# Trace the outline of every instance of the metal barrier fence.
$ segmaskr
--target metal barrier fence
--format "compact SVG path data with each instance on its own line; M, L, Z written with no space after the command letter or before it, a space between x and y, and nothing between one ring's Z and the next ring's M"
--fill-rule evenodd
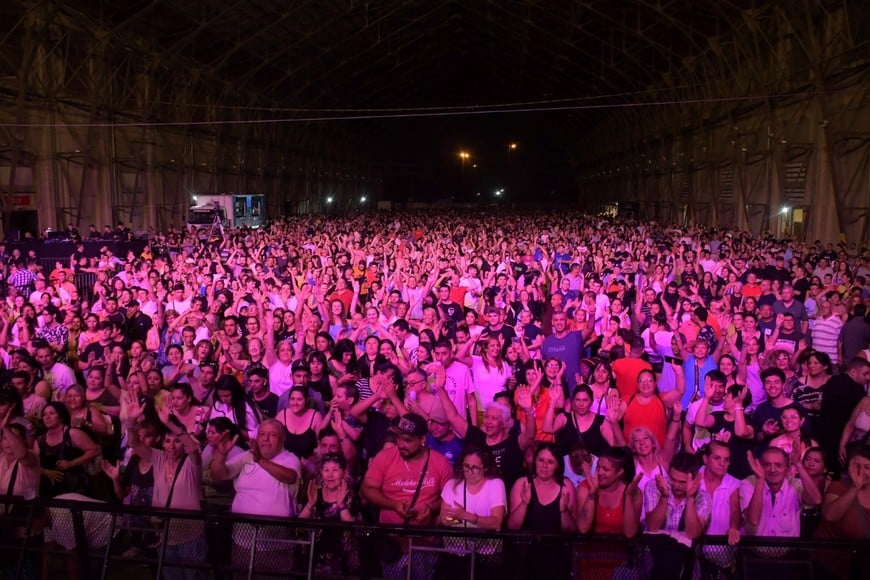
M40 578L42 568L57 568L59 564L75 566L78 578L267 578L401 578L425 580L443 578L564 578L642 580L650 578L654 556L662 546L655 536L643 536L631 541L619 537L511 532L488 533L458 528L417 529L238 516L227 513L168 511L100 503L44 501L30 502L8 499L0 523L0 570L5 578ZM789 579L838 578L857 580L870 578L870 546L867 542L829 541L748 537L732 548L723 537L706 537L685 555L681 579L766 579L776 576Z

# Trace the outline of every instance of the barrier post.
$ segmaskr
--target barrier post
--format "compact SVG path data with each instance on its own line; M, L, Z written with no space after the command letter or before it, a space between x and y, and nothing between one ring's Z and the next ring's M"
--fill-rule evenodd
M110 525L108 538L103 559L100 578L102 580L106 580L110 555L116 530L117 514L113 512L110 518Z
M76 545L76 553L79 565L83 578L91 578L89 556L88 558L89 543L85 531L83 519L83 512L80 507L76 506L69 509L72 521Z
M163 519L162 528L161 539L159 548L156 574L156 578L161 578L162 574L169 532L169 524L170 518L166 517Z
M260 526L253 526L253 535L251 547L251 553L249 559L247 575L248 580L251 580L253 577L253 572L255 564L257 546L260 530Z
M307 576L308 580L311 580L313 577L313 573L315 554L316 530L310 530L309 535L309 540L310 540L308 561L307 572Z

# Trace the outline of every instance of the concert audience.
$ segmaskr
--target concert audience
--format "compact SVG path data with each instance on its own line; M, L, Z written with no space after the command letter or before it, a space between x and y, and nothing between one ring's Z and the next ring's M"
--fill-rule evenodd
M203 484L226 495L233 513L350 522L567 533L644 534L652 559L634 562L654 577L677 577L694 539L721 534L733 545L744 535L870 539L870 439L869 250L843 244L838 248L727 229L684 227L579 214L444 212L285 218L259 230L238 230L203 240L193 230L151 235L147 251L122 259L107 252L92 262L82 255L43 271L36 259L6 253L0 312L0 483L9 495L52 497L66 492L164 509L200 510ZM385 577L456 575L468 565L462 540L450 539L440 565L433 552L415 552L413 563L399 537L389 536L376 556ZM323 532L316 557L318 573L343 575L363 556L347 535ZM168 527L167 557L206 562L206 531L188 523ZM283 571L294 564L279 526L257 540L257 565ZM541 551L523 552L515 568L565 577L573 566L540 545ZM704 548L699 559L701 573L716 578L734 566L733 553ZM497 541L477 553L481 574L497 578L509 556ZM254 541L251 528L239 525L232 532L232 562L245 565ZM629 571L609 553L587 554L582 570ZM142 531L129 539L133 555L155 536ZM165 577L183 577L182 569L167 566Z

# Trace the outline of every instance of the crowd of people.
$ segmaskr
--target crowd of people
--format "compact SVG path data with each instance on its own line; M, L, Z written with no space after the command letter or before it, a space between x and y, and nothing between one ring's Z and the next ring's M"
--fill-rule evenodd
M238 230L208 240L185 230L152 235L141 254L76 256L48 272L31 257L0 253L5 278L0 311L0 488L11 496L99 500L169 510L208 510L260 516L415 526L588 534L647 535L648 557L626 562L623 546L601 546L575 563L542 549L508 554L496 540L482 545L477 562L480 577L504 576L506 561L520 578L544 570L559 578L575 569L617 575L634 566L654 578L679 577L694 539L721 535L735 545L746 535L870 539L870 251L853 245L809 244L725 229L687 228L577 214L444 212L288 217L259 230ZM247 564L255 542L258 568L288 569L294 565L285 525L269 534L239 523L223 535L181 519L166 531L167 558ZM414 552L414 563L399 536L378 541L377 557L383 577L447 575L467 565L467 544L452 536L443 539L447 553ZM317 550L317 573L343 575L360 565L360 549L351 535L324 533ZM709 578L729 577L735 562L727 550L701 553L695 572ZM121 543L131 557L154 545L146 517ZM193 578L203 572L167 567L165 578ZM84 270L97 276L92 289L75 286ZM51 542L58 526L47 520L43 538Z

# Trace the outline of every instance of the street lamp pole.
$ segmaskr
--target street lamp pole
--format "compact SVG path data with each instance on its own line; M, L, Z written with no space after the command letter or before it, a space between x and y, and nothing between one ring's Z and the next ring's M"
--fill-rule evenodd
M463 150L459 152L459 157L461 161L461 176L460 189L464 191L464 180L465 166L467 161L470 157L470 155L467 151Z

